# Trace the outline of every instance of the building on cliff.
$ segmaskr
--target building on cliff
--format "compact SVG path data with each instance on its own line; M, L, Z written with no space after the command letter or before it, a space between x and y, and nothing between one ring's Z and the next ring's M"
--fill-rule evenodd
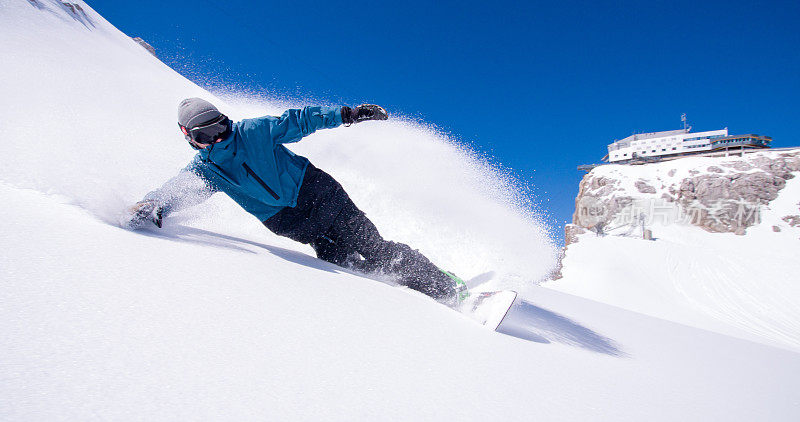
M683 129L639 134L635 134L614 142L608 145L608 153L602 160L618 164L655 161L666 158L712 152L727 152L732 149L739 150L754 148L769 148L772 138L767 136L760 136L755 134L737 135L729 135L727 128L716 130L692 133L690 126Z

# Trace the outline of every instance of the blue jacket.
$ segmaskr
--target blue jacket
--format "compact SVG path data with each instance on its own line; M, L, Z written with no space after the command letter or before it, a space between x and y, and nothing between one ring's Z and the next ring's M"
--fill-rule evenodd
M145 199L154 201L163 208L163 214L201 202L214 193L221 190L251 214L263 222L285 207L296 206L299 190L309 161L286 148L283 144L295 142L319 129L339 127L342 123L340 108L317 107L306 107L302 109L289 109L279 117L267 116L232 123L232 132L229 137L198 152L190 164L160 188L148 194ZM192 173L203 179L205 186L199 185Z

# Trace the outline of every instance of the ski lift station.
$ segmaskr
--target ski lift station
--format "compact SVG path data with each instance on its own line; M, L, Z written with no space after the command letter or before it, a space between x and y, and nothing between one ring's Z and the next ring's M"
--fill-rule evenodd
M602 160L612 163L621 163L652 157L664 158L670 156L693 154L711 151L721 151L740 150L758 148L768 148L773 138L751 134L730 136L727 128L709 131L691 133L691 126L683 129L649 133L635 134L614 142L608 145L608 154Z
M700 132L691 132L691 126L686 125L686 118L684 113L681 117L684 125L683 129L655 132L634 134L608 144L608 153L602 159L603 163L614 164L642 164L679 158L690 155L728 155L732 153L741 154L754 150L769 148L772 141L771 137L754 134L730 135L727 128L716 130ZM578 165L578 170L589 171L600 164Z

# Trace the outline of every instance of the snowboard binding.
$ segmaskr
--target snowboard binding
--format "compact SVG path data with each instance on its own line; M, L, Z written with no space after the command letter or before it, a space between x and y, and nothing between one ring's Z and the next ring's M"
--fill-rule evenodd
M449 306L456 308L463 304L470 295L466 282L454 274L450 272L440 269L440 271L451 279L453 284L452 285L454 292L453 296L452 296L445 301Z

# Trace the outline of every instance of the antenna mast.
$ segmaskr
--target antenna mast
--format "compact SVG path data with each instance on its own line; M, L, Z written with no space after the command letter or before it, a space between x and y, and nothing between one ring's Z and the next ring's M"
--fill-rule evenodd
M681 118L682 123L683 121L683 126L684 132L688 132L687 133L691 130L691 126L688 126L686 113L682 113Z

